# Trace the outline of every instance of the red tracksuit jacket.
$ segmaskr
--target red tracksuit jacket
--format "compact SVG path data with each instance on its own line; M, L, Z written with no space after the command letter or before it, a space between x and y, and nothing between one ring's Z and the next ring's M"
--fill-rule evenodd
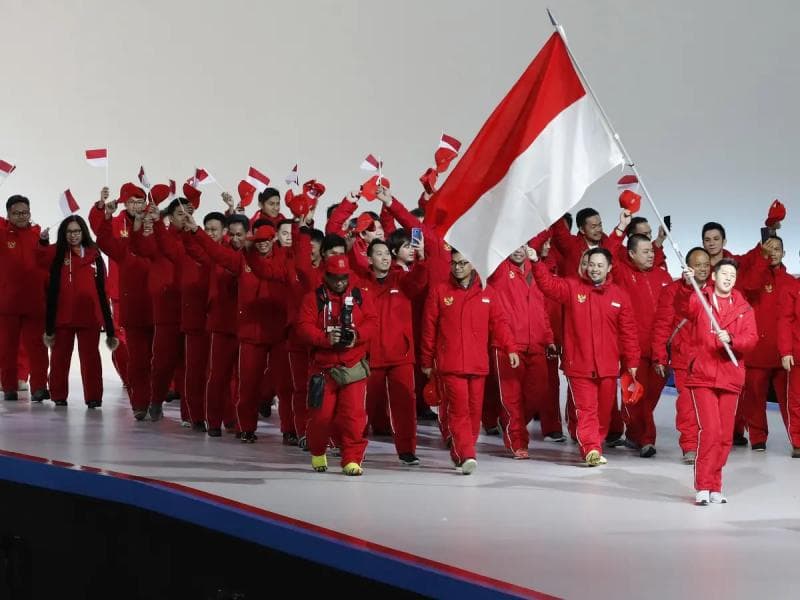
M424 237L426 260L428 265L429 279L432 285L448 281L450 277L451 247L434 231L432 227L411 214L401 202L394 198L389 208L389 212L399 224L410 232L412 228L420 228Z
M800 281L791 277L781 288L778 307L777 332L777 349L781 357L791 355L800 363Z
M687 369L689 360L689 353L693 339L692 326L688 319L676 312L675 301L676 294L685 286L683 280L676 280L663 289L658 301L653 327L651 350L651 357L654 362L665 366L669 365L676 369ZM704 287L708 286L708 281Z
M479 277L476 272L466 289L452 277L446 282L433 286L429 293L423 318L420 365L423 369L435 366L437 373L444 375L471 375L484 376L489 373L489 346L495 346L508 353L515 352L514 336L498 301L496 292L491 288L483 288Z
M123 327L153 327L153 304L147 281L151 261L134 253L130 247L130 237L116 238L113 233L112 221L104 218L97 231L97 245L111 259L117 262L119 268L120 320ZM90 219L98 213L102 215L103 211L93 206L90 213Z
M254 248L240 252L212 241L204 231L198 230L195 237L209 257L231 273L237 275L238 287L237 295L238 307L237 335L240 341L255 344L270 345L278 343L286 339L288 321L287 310L287 289L285 285L270 281L263 281L254 275L248 263L248 254L253 254L252 260L274 261L275 256L260 257Z
M206 314L205 327L208 332L232 335L236 335L237 331L238 299L238 286L237 277L223 267L211 260L198 240L199 236L188 232L184 238L187 254L200 264L207 265L209 279L207 301L205 308ZM234 251L227 243L222 243Z
M96 258L101 254L97 248L85 248L83 257L69 250L60 269L60 287L55 316L55 328L99 328L106 325L99 299L96 280L97 274ZM48 272L55 257L56 245L39 246L39 265Z
M272 218L262 213L260 209L250 217L250 225L251 229L256 222L260 220L265 221L269 223L274 227L277 232L278 229L278 224L282 221L287 219L283 214L279 213L277 217Z
M732 338L731 348L739 363L738 367L730 360L722 344L712 330L710 320L693 290L690 286L684 285L676 295L676 312L690 320L693 339L689 351L689 360L686 383L687 387L704 387L736 392L741 391L745 378L745 364L743 357L755 347L758 338L754 313L751 307L739 291L733 290L730 297L713 299L715 295L713 287L708 286L702 291L712 309L720 327L728 331Z
M134 218L125 209L119 214L111 218L113 238L121 239L128 239L133 231ZM108 297L115 301L120 300L119 267L114 260L109 260L109 270L106 288ZM93 208L89 214L89 224L93 233L97 236L105 218L103 211L98 211Z
M578 272L581 256L589 247L587 240L581 233L571 234L563 219L558 219L550 228L551 243L561 257L561 261L558 265L558 272L568 277ZM601 239L600 246L609 250L614 257L618 254L623 241L622 237L613 232L610 236L604 234Z
M654 325L660 297L666 288L672 284L672 278L664 268L654 266L650 271L642 271L635 266L627 253L618 260L613 263L614 282L625 290L631 300L636 320L640 349L641 358L651 358Z
M754 311L758 336L758 344L744 357L748 367L767 369L781 369L781 362L777 346L778 326L777 327L778 302L784 287L791 287L794 281L782 264L774 268L770 268L767 258L761 257L761 260L752 259L747 269L741 271L741 276L737 281L737 289L741 290Z
M144 236L141 230L130 234L132 250L137 254L151 260L147 283L153 302L153 318L154 324L162 324L179 325L181 316L181 300L179 283L174 264L164 253L159 241L169 235L176 235L167 230L161 221L154 223L154 233L149 236Z
M560 278L551 274L547 266L540 261L534 264L533 272L537 283L544 294L564 305L564 353L562 368L567 377L617 377L620 373L620 366L624 369L638 366L640 355L635 317L629 296L621 287L608 280L603 285L595 286L588 280L575 277Z
M412 301L424 294L427 284L427 268L424 262L417 264L410 272L394 265L388 275L381 280L377 279L374 273L370 273L369 279L360 283L360 287L372 297L378 318L377 332L369 347L370 365L376 368L383 368L406 364L413 364L415 360Z
M33 316L38 317L45 315L45 287L48 273L38 265L37 258L40 228L37 224L20 230L4 219L0 223L0 314Z
M327 369L337 366L352 367L367 355L367 350L377 331L377 316L370 293L363 292L361 305L354 301L353 314L353 325L356 331L356 342L352 348L336 349L331 346L328 338L327 327L337 325L345 297L352 296L352 285L340 296L327 290L327 297L331 303L320 310L318 306L318 294L323 287L323 286L305 295L301 305L297 321L297 332L301 341L312 349L312 369Z
M547 345L554 343L554 336L546 309L544 296L533 279L531 262L527 259L520 265L515 264L509 259L505 259L488 279L488 286L495 290L498 302L514 333L515 351L536 354L544 354Z

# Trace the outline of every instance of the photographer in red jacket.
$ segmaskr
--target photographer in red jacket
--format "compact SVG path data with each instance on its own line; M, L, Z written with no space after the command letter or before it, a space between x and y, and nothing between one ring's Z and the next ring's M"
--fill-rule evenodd
M364 435L367 419L365 407L366 388L369 368L366 362L367 349L376 332L377 316L370 295L351 285L349 260L344 256L332 255L325 262L324 284L304 297L297 320L296 331L301 340L311 348L310 380L308 393L309 417L306 434L314 470L320 472L327 471L326 451L331 434L335 432L341 448L341 464L346 475L357 476L363 473L361 465L367 445Z
M629 296L623 289L609 280L611 268L611 254L607 249L597 247L586 252L587 262L586 277L562 278L553 275L532 250L535 280L544 294L564 305L564 352L562 368L572 390L577 416L576 434L582 455L588 467L607 463L602 454L602 444L608 430L620 369L627 369L635 380L640 357L640 352L635 319Z
M496 293L490 288L483 288L480 278L470 262L454 248L451 254L451 276L449 281L434 286L429 294L424 313L420 361L423 373L429 378L435 369L441 385L443 397L439 410L441 430L450 446L451 459L464 475L470 475L477 467L475 445L479 435L486 377L489 372L489 344L501 348L507 353L510 368L518 368L519 360L513 334L497 299Z
M715 264L712 275L713 287L706 287L702 291L720 328L716 333L712 328L710 316L691 287L690 281L696 274L689 266L684 269L686 284L676 296L676 312L689 320L693 334L686 385L690 391L698 421L699 429L695 473L696 505L728 502L722 494L722 472L732 445L731 437L738 399L745 380L745 366L742 357L754 348L758 340L754 311L741 294L733 289L737 279L737 262L724 257ZM738 360L738 366L729 358L723 346L727 343Z

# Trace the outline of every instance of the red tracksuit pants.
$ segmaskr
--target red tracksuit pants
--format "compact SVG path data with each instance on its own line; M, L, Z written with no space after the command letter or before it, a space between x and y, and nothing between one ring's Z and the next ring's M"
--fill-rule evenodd
M785 397L787 402L781 404L781 411L790 441L793 448L800 448L800 367L794 367L788 373Z
M236 378L236 367L238 363L239 343L236 335L217 332L211 332L210 337L210 344L205 392L205 417L209 429L220 429L223 422L230 423L235 422L235 402L239 387L232 388L232 383Z
M125 328L121 325L119 316L120 314L120 304L118 300L113 300L109 299L115 331L115 337L119 340L119 345L112 355L112 362L122 382L124 387L128 387L128 363L129 353L126 332Z
M292 379L289 361L289 353L286 341L271 346L267 358L267 366L265 374L265 387L261 396L261 400L271 401L274 396L278 396L278 409L281 433L296 433L294 422Z
M294 431L298 438L302 438L306 435L308 416L307 400L309 373L309 364L310 356L308 350L300 351L293 350L288 353L289 369L291 377L292 399L292 414Z
M673 369L674 380L677 392L676 407L676 427L679 433L679 445L683 453L691 451L696 451L698 426L690 391L685 385L685 381L687 374L687 369Z
M416 431L417 427L414 367L413 363L388 367L378 368L372 367L370 376L367 383L367 409L368 419L374 431L392 431L397 454L416 453Z
M152 327L129 327L126 332L129 352L128 359L128 393L133 410L146 410L152 401L151 375L154 331Z
M641 399L635 404L623 404L622 414L626 427L626 438L641 447L647 445L654 445L656 441L656 428L654 418L654 412L666 382L667 381L656 373L649 359L642 359L638 365L637 374L637 380L644 386L644 393Z
M722 491L722 470L726 462L732 446L732 437L730 433L733 429L739 393L712 388L700 387L689 387L689 391L698 420L698 434L697 455L694 468L696 490Z
M485 376L471 376L449 375L441 374L440 379L443 396L440 408L440 416L443 410L446 418L440 420L440 425L443 429L443 435L452 441L450 451L453 462L459 466L464 460L476 457L475 445L477 441L480 429L485 382Z
M51 358L49 378L49 387L51 398L55 401L67 400L69 391L68 384L70 366L76 337L77 337L84 402L102 401L103 395L102 364L99 350L100 328L56 328L54 344L51 353Z
M578 377L569 377L568 381L572 391L576 412L576 435L582 456L593 450L602 451L602 445L608 433L612 407L616 403L617 377L590 378Z
M185 392L182 388L185 380L184 343L184 335L180 330L179 324L169 324L158 324L154 325L151 376L151 388L152 402L160 404L164 402L174 379L177 383L177 390L182 399L181 406L181 420L189 420L189 415L184 405Z
M2 389L11 392L16 391L20 377L18 371L18 354L21 341L24 346L30 365L30 390L35 391L47 388L48 355L47 350L42 341L42 335L44 331L44 318L15 315L0 315L0 365Z
M266 374L270 351L270 346L263 344L256 344L242 341L239 345L239 352L238 371L239 383L238 398L235 405L236 411L236 427L238 432L255 432L257 428L258 412L258 407L263 394L263 390L270 386Z
M207 377L207 368L209 356L210 338L208 333L201 331L199 332L188 332L184 334L185 379L183 385L184 392L181 396L182 412L186 412L188 419L191 423L201 423L205 421L205 392Z
M325 454L331 437L335 434L336 440L341 450L341 467L353 462L360 464L363 460L367 445L367 440L363 435L367 420L366 409L366 395L367 379L340 387L326 372L322 406L318 408L310 408L306 434L310 453L315 457Z
M500 408L499 421L506 447L512 450L527 449L529 442L529 435L527 427L535 414L539 414L542 435L562 431L559 406L551 402L552 398L548 392L548 361L543 354L520 353L520 366L514 370L511 366L508 354L493 347L490 354L492 375L487 398L498 398Z
M766 409L770 383L773 387L786 425L786 418L787 373L783 368L765 369L748 367L746 371L745 386L740 402L742 406L741 413L744 418L749 434L750 444L766 443L768 436L768 429Z

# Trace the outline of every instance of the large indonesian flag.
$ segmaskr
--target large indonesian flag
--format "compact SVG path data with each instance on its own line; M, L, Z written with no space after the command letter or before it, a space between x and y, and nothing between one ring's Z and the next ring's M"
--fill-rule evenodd
M484 277L489 276L505 258L537 233L548 227L579 201L589 186L612 168L624 162L623 156L576 72L561 37L555 32L507 95L496 108L439 191L434 194L426 211L426 219L445 240L464 254Z

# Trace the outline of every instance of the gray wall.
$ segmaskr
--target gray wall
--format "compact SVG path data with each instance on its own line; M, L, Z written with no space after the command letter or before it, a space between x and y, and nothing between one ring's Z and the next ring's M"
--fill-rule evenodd
M205 167L232 191L251 163L280 183L289 167L299 160L303 178L317 177L329 186L325 202L335 201L366 178L357 166L367 152L381 153L397 196L412 204L419 194L418 176L430 163L441 129L468 142L551 33L542 1L413 0L243 1L3 0L0 45L3 61L0 101L0 157L20 165L0 192L3 197L20 192L33 198L35 219L45 225L57 221L57 195L68 186L87 210L103 183L103 172L86 166L81 154L86 147L110 147L112 188L134 178L141 162L155 181L184 180L196 165ZM797 183L798 40L796 33L800 4L792 1L554 1L549 2L564 25L574 50L664 212L672 214L676 236L684 251L698 241L700 224L713 218L728 225L729 247L735 251L752 247L769 203L777 196L788 205L791 223L785 227L789 268L798 271ZM591 189L583 203L600 209L610 229L618 213L613 173ZM218 207L218 190L207 187L201 213Z

